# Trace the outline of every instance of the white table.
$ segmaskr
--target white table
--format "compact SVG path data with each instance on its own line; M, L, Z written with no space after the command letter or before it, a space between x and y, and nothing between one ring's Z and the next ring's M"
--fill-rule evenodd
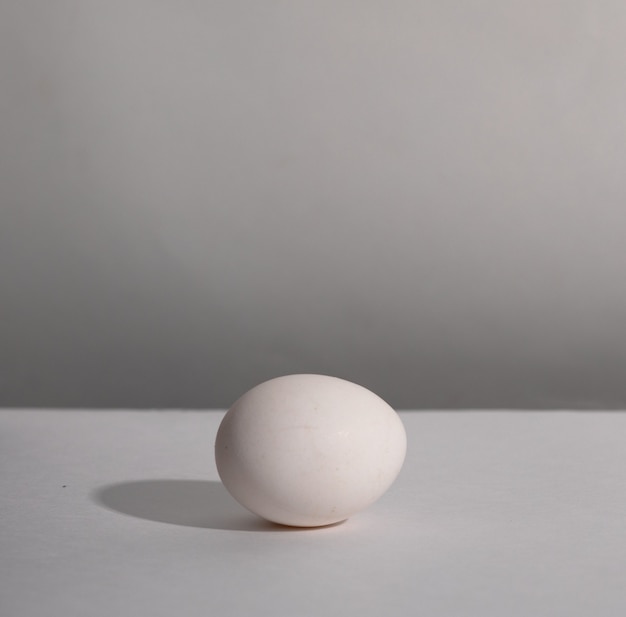
M342 525L314 530L292 530L264 523L233 502L219 482L213 459L213 440L223 412L0 410L0 614L4 617L102 617L355 616L597 617L626 615L626 414L593 412L403 412L409 439L409 453L399 480L377 504Z

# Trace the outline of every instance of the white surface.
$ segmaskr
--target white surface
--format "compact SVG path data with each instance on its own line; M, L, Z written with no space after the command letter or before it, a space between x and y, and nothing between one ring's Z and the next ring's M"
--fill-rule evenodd
M395 410L370 390L348 381L325 375L295 374L272 379L256 386L239 398L228 411L218 430L215 449L217 470L224 485L236 500L251 511L272 522L301 527L317 527L342 522L369 506L382 496L396 479L405 459L407 441L404 427Z
M342 525L314 530L289 530L264 523L242 509L217 482L212 443L222 412L144 412L4 411L0 413L0 613L3 617L197 616L271 615L275 617L403 615L501 617L615 616L626 614L626 415L618 413L544 413L444 412L403 414L409 442L406 464L396 483L378 503Z

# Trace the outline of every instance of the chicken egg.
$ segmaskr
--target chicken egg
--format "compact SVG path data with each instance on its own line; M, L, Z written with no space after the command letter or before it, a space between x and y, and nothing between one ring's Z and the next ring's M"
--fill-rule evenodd
M227 412L219 427L215 444L216 465L222 482L235 499L252 512L270 521L291 526L312 527L328 525L345 520L374 502L388 489L400 471L406 454L406 434L399 416L385 401L364 387L339 378L322 375L302 374L279 377L254 387L238 399Z

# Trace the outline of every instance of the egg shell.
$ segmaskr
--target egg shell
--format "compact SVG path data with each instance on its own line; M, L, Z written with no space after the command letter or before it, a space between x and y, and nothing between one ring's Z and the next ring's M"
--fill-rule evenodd
M258 385L238 399L223 418L216 437L215 453L218 472L225 486L237 501L253 512L273 522L294 526L323 526L343 521L372 503L386 491L396 478L404 461L406 450L406 434L399 416L385 401L364 387L335 377L305 374L280 377Z

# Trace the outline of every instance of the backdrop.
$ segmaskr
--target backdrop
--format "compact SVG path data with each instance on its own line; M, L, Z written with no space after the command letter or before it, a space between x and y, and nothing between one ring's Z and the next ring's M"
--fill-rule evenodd
M626 4L620 0L405 0L210 0L0 0L0 406L225 407L256 382L285 373L320 372L347 378L371 388L397 407L626 407L626 36Z

